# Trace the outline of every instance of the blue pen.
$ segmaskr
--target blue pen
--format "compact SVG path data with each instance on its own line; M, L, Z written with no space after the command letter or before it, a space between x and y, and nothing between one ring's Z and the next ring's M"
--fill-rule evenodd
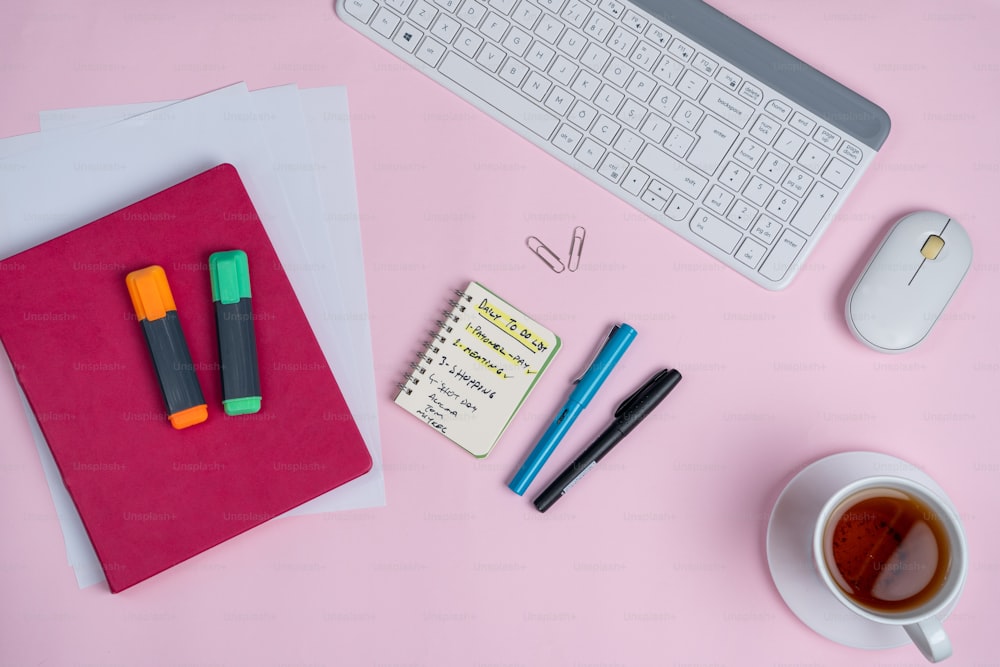
M624 323L613 327L604 344L589 367L580 378L566 403L530 453L508 486L511 490L522 496L579 415L592 399L635 338L637 333L635 329Z

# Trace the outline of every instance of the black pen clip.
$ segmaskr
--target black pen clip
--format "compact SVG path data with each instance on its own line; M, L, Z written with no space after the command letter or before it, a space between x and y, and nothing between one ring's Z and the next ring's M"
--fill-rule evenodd
M669 369L663 369L655 374L621 403L614 414L614 418L619 418L635 409L644 401L648 398L649 391L659 383L665 376L671 372Z
M609 343L612 337L617 330L621 327L617 324L612 327L603 343L597 348L593 357L581 375L570 383L573 384L577 384L585 377L604 349Z

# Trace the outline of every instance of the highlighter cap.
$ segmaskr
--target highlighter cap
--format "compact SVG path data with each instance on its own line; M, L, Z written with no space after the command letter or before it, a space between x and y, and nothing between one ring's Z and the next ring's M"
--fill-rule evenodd
M126 283L138 320L154 321L165 317L168 311L176 311L176 306L163 268L157 265L154 265L131 272L126 277Z
M211 281L212 299L227 304L237 303L242 299L251 297L248 261L246 253L240 249L213 253L209 258L209 269Z

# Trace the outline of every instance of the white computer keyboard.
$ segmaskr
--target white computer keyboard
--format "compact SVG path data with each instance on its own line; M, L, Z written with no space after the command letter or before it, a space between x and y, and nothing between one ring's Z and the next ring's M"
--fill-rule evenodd
M628 203L763 287L779 290L788 284L888 135L888 117L877 107L697 0L640 0L641 4L618 0L337 0L337 13L354 28Z

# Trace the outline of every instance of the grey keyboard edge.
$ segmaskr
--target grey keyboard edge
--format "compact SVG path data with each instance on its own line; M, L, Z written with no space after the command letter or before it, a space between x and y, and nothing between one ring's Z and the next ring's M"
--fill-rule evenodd
M887 113L879 106L787 52L756 33L700 0L630 0L637 6L698 43L741 68L750 75L876 151L880 149L889 134L891 122Z

